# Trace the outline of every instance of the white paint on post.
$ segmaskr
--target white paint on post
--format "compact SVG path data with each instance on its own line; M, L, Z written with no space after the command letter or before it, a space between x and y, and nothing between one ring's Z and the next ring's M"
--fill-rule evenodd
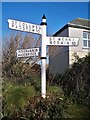
M41 67L42 71L41 72L41 94L44 99L46 96L46 60L44 59L42 59L42 63Z
M42 24L41 22L42 28L42 35L41 48L41 61L42 59L41 64L41 94L44 99L46 96L46 19L44 15L42 18Z

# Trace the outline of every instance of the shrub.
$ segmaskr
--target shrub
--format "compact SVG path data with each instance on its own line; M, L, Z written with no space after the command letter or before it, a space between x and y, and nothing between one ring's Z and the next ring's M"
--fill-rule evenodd
M63 88L65 95L69 97L69 96L75 101L78 103L85 105L90 106L90 55L88 56L87 56L78 60L76 64L75 62L72 66L63 76L60 83Z
M4 85L3 88L3 107L2 111L3 109L3 115L5 116L12 117L16 117L20 116L19 117L23 115L23 110L24 112L25 107L28 103L30 98L34 96L35 96L35 89L34 87L30 85L28 86L16 85L11 83L7 83L7 85Z

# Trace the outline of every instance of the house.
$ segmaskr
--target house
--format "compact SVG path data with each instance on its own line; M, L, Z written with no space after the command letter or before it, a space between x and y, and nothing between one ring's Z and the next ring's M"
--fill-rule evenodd
M76 59L75 60L75 55L76 57L79 56L81 58L87 55L88 55L88 54L90 51L90 20L79 18L76 19L68 23L62 28L53 35L53 36L64 37L78 37L79 39L79 45L77 46L55 46L54 49L53 55L56 50L56 52L54 56L52 56L52 54L50 54L49 63L49 70L51 74L63 73L66 69L70 67ZM50 49L52 49L51 47Z

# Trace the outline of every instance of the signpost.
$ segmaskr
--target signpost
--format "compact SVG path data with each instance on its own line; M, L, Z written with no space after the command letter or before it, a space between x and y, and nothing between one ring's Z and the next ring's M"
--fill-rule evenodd
M11 29L18 30L22 31L29 32L36 34L40 34L42 35L41 48L41 61L42 59L41 66L41 94L44 99L46 96L46 46L49 45L53 45L68 46L77 46L79 43L79 38L63 37L50 37L52 36L48 37L46 35L46 25L47 27L46 18L44 14L42 18L42 23L39 25L29 23L15 20L9 19L8 18L9 28ZM34 56L38 56L39 50L39 48L34 48L30 49L23 49L15 51L17 52L17 57L27 57Z
M31 33L41 34L41 26L39 25L29 23L15 20L9 19L8 18L9 27L10 29L22 31L27 32L33 32Z
M34 56L38 56L39 52L39 48L33 48L29 49L20 49L16 51L17 55L17 57L27 57Z
M77 46L78 44L79 38L75 38L67 37L47 37L46 39L48 40L46 41L47 43L45 44L50 45L55 45L68 46Z

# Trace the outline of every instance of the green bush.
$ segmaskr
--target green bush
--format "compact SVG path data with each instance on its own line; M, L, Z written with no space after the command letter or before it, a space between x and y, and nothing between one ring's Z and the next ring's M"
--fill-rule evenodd
M89 108L90 106L90 55L87 56L83 58L81 58L76 62L78 63L74 63L70 69L64 74L60 82L60 83L63 88L65 95L72 98L75 101L80 104L87 105Z
M10 83L8 83L4 85L3 88L3 115L5 116L12 117L16 117L20 116L18 117L22 116L25 106L28 104L30 98L36 95L36 92L34 87L30 85L29 86L17 85Z
M71 103L73 104L67 104L68 107L67 108L66 112L67 112L69 116L67 117L71 118L75 118L78 119L76 118L87 119L85 118L89 119L90 117L90 108L89 110L87 106L86 106L75 104Z
M61 88L57 86L48 86L47 91L47 95L45 99L39 96L35 90L35 88L31 85L27 86L8 83L9 84L5 84L3 88L3 117L7 117L9 119L13 119L20 120L22 118L26 120L32 120L30 119L37 120L41 120L39 119L46 120L44 119L52 120L66 118L89 118L90 112L87 106L79 105L75 103L73 103L72 99L68 98L69 99L66 99L63 92Z
M54 94L61 97L61 99L64 99L64 93L61 87L56 85L47 85L47 95L53 95Z
M45 99L44 99L40 97L35 97L31 99L29 104L28 105L26 109L25 116L26 114L26 118L31 119L38 120L42 119L43 120L47 119L52 120L60 118L64 118L64 117L66 106L63 101L64 100L62 100L58 97L56 95L53 95L49 96Z

